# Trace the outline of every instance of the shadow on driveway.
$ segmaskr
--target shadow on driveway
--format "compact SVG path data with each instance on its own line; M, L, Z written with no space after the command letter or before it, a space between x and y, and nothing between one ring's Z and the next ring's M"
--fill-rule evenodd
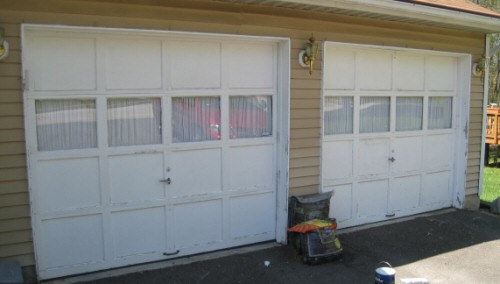
M500 283L500 270L497 265L500 258L500 217L481 212L453 211L380 226L340 235L340 239L344 248L343 260L310 266L302 263L291 246L281 246L263 250L167 268L102 279L84 283L171 283L175 284L188 283L290 283L374 283L374 269L381 260L389 261L396 270L396 283L401 283L400 278L425 277L432 283ZM270 266L266 267L263 261L270 261Z

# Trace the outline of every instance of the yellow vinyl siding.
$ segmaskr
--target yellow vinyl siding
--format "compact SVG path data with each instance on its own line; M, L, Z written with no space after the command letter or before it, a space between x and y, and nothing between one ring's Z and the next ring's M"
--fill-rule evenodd
M21 64L1 64L0 67L0 76L15 76L19 74L21 74ZM14 46L9 43L12 41L8 39L8 41L11 49Z
M0 89L0 103L22 103L22 94L21 90L5 90L2 85L2 89ZM19 64L5 64L1 63L0 66L4 68L8 68L12 67L14 71L15 70ZM17 73L13 76L20 76L21 72L19 68L19 73ZM0 75L1 77L5 77L10 75Z
M3 130L0 130L0 143L5 142L20 142L24 144L24 130L22 129L7 129Z
M10 47L9 57L0 63L0 258L14 258L20 261L24 265L34 265L32 237L27 179L27 169L25 151L25 143L21 81L20 27L18 23L5 22L4 18L0 16L0 26L5 29L5 35Z
M30 224L22 99L20 23L26 23L169 30L286 37L291 39L290 148L290 161L289 184L291 196L318 192L320 183L321 125L321 53L314 67L314 73L310 76L308 70L300 67L297 61L298 54L312 33L318 41L333 41L469 53L477 60L484 52L484 34L371 19L279 8L214 2L202 0L194 1L176 1L130 0L131 4L124 4L125 1L59 0L36 1L3 0L0 9L0 26L4 28L11 47L9 58L0 63L0 201L0 257L17 258L24 265L30 265L34 263ZM470 111L466 192L466 206L474 206L478 194L483 94L483 87L481 79L475 76L472 80Z
M483 94L484 86L481 77L472 77L471 84L471 96L468 131L469 131L468 152L466 183L466 193L465 208L477 208L479 203L478 196L480 172L481 147L482 145L481 136L482 132L483 104ZM474 62L481 58L484 52L480 52L472 54L473 59L471 60ZM484 41L480 46L484 47Z

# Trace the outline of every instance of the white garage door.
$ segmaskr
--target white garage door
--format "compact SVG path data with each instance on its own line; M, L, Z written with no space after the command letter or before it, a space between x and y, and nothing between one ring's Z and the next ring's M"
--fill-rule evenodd
M458 178L456 169L465 167L465 154L466 135L460 130L463 125L461 117L462 108L467 101L467 90L462 90L462 85L468 86L466 76L461 75L464 57L454 54L327 43L325 47L325 61L323 107L322 181L323 191L334 191L331 213L339 222L341 228L448 207L452 205L456 197L460 203L464 195L463 171Z
M26 118L37 269L42 279L186 255L276 239L277 167L278 44L276 40L175 34L101 30L33 28L25 31L24 46Z

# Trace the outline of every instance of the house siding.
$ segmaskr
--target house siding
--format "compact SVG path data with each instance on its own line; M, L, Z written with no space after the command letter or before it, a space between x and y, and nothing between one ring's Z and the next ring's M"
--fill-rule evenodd
M0 258L14 258L18 260L24 265L34 265L33 254L32 233L31 228L26 163L23 112L23 100L21 88L21 71L19 23L10 23L0 16L0 26L5 29L6 38L10 46L10 53L8 58L0 63Z
M0 10L0 26L4 28L11 50L8 58L0 63L0 258L15 258L25 266L34 264L32 237L30 218L22 99L21 60L21 23L169 30L283 37L291 38L291 65L290 160L289 183L291 196L318 192L320 183L321 127L321 55L312 75L297 63L298 53L312 33L318 41L333 41L468 53L476 60L484 53L484 34L370 19L270 7L264 7L204 1L174 1L130 0L128 5L120 1L72 1L64 0L32 1L3 0ZM466 188L466 208L478 209L478 195L482 122L483 83L479 77L472 77L471 93Z

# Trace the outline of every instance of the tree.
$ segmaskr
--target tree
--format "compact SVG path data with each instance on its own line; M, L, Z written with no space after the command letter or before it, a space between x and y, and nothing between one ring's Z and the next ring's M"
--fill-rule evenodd
M487 8L494 9L498 8L498 0L474 0L475 3Z
M490 57L488 61L490 70L489 75L490 80L489 85L489 96L488 103L499 103L500 99L500 49L497 48L500 46L500 36L499 32L494 34L490 34L488 35L490 42L490 50L495 52L490 53ZM498 11L500 12L500 1L496 0L476 0L475 3L487 8Z
M500 46L500 34L496 33L498 34L493 34L489 35L490 39L490 49L495 49L496 47L496 51L494 54L490 54L490 61L489 65L490 69L490 74L489 99L489 103L496 102L498 105L500 97L500 51L497 46Z

